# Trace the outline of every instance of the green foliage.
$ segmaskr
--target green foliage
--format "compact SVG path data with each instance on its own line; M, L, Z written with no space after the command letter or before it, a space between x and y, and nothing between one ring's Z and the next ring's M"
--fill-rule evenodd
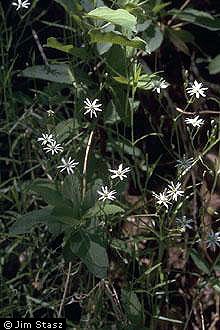
M127 316L132 323L134 325L138 327L139 326L144 323L143 320L143 313L141 304L135 292L124 289L122 289L122 300L125 311Z
M89 271L97 277L102 279L107 277L108 263L108 258L107 253L105 247L101 245L97 237L84 230L80 230L80 231L73 234L67 243L72 253L80 258L87 267Z
M196 3L186 1L183 6L159 0L54 0L49 7L46 1L34 1L28 10L22 8L17 11L11 5L9 13L4 1L0 6L1 52L0 85L0 100L2 105L0 134L1 140L0 206L1 210L1 306L0 317L57 317L60 313L66 317L69 329L159 329L177 327L197 327L214 325L209 310L217 314L215 298L220 293L218 243L208 245L207 231L219 232L218 212L219 198L219 123L218 116L220 96L218 78L220 63L217 46L219 40L220 22L216 8L204 3L204 11L198 9ZM38 138L42 133L52 134L57 143L62 144L63 152L54 155L46 153ZM168 208L164 207L160 194L172 182L181 184L184 195L175 201L169 197ZM102 105L102 111L97 113L97 117L84 116L85 98L92 101L98 99ZM186 89L195 80L204 84L206 97L190 97ZM116 169L120 164L131 169L126 180L111 179L108 169ZM97 192L103 185L117 192L115 201L99 201ZM80 163L71 175L65 171L60 173L61 160L70 157ZM186 118L194 118L194 114L204 119L204 126L195 129L186 124ZM193 159L193 164L181 172L176 166L184 157ZM178 227L176 220L181 214L193 220L188 227ZM164 79L169 87L158 91L157 83ZM213 299L197 303L208 292ZM80 320L71 320L76 316L75 305L79 310ZM188 297L183 304L177 304L184 295Z
M208 264L197 251L193 249L190 254L190 255L192 258L195 264L203 273L208 274L210 273L209 265Z
M124 36L118 32L106 32L104 33L100 31L96 30L93 30L89 32L89 34L91 38L91 42L94 43L109 43L123 46L127 46L135 48L139 48L145 50L146 46L146 43L141 39L137 37L133 38L134 39L129 39Z
M206 12L187 8L183 10L172 10L168 13L176 16L179 18L184 21L200 26L209 30L214 31L220 30L220 18L216 17L214 17L210 14Z
M220 55L217 55L216 57L211 60L208 66L209 72L211 74L218 74L220 71Z
M42 65L37 65L30 67L27 68L22 71L20 75L23 77L31 78L36 79L41 79L49 81L54 82L72 85L75 81L75 80L69 65L63 63L63 64Z
M136 31L137 18L126 10L122 9L113 10L107 7L99 7L92 11L87 14L87 16L92 17L90 18L98 19L109 22L113 24L117 25L130 32Z

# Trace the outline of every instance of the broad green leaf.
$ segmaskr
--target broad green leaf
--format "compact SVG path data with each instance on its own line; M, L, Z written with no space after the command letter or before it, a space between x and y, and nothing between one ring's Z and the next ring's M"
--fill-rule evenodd
M82 212L81 207L81 189L80 182L76 174L71 174L73 175L67 175L64 180L63 187L63 192L64 196L67 200L71 201L72 207L72 215L75 219L79 219L81 215Z
M148 46L150 51L152 52L159 48L163 41L163 34L160 29L159 26L152 23L150 23L150 24L145 30L142 36L142 37L146 42Z
M85 212L89 209L90 209L95 206L97 199L97 190L103 185L103 181L101 179L97 179L94 183L92 183L91 182L89 187L88 187L86 192L85 195L82 206L83 210L83 212ZM92 187L91 185L92 184Z
M89 271L99 278L106 278L107 276L108 262L108 258L106 250L103 246L91 239L89 235L83 230L82 230L71 236L71 242L69 242L72 253L79 257L82 261L87 267Z
M47 39L47 44L43 46L45 47L49 47L63 52L78 57L82 59L87 59L89 55L89 53L88 49L76 47L73 45L69 44L65 45L60 42L55 38L53 37L51 37Z
M85 216L85 217L89 218L95 216L104 216L115 215L119 213L123 213L124 211L125 210L117 205L111 204L106 204L103 206L99 204L98 204L93 207L94 208L89 209Z
M20 76L35 79L40 79L49 81L54 82L67 84L72 85L75 81L74 77L69 66L70 65L65 64L61 63L63 64L40 65L36 65L25 69L20 73Z
M38 224L44 224L48 225L50 223L58 223L58 219L50 213L52 213L52 208L50 207L45 207L45 208L38 210L33 211L19 216L16 221L10 228L10 233L13 234L22 234L29 233L32 229L32 228Z
M193 35L188 31L182 30L175 30L167 27L166 30L167 33L170 40L174 45L177 49L190 56L188 46L185 44L188 43L195 44L195 39Z
M122 301L126 314L131 322L133 322L133 324L139 324L141 321L143 317L142 316L142 307L137 296L137 295L134 291L130 291L126 289L122 289L121 291L121 295Z
M97 50L100 55L102 55L106 53L111 49L112 45L112 43L97 43ZM109 32L114 31L115 27L114 25L110 24L109 25L101 29L101 32Z
M123 143L124 142L115 141L113 147L112 144L109 144L108 142L107 146L108 150L113 150L114 147L115 150L119 150L122 154L126 153L132 156L139 157L142 155L142 152L140 148L136 147L133 148L131 145Z
M62 207L66 205L67 207L71 207L72 206L71 203L64 199L61 193L58 191L52 188L47 184L33 183L30 188L33 191L39 194L45 202L46 202L50 205L58 207Z
M172 10L167 13L170 15L174 15L179 18L183 20L191 23L205 28L214 31L220 30L220 18L218 17L214 17L208 13L206 12L193 9L186 9L184 10Z
M58 206L60 207L54 207L53 212L52 210L52 215L59 219L59 222L64 224L71 225L75 225L79 223L79 210L72 208L69 207L65 205L62 206L64 207Z
M210 273L210 271L208 263L204 260L203 260L201 256L197 251L193 249L191 253L190 254L190 255L192 258L195 264L203 273L208 274Z
M220 71L220 55L217 55L216 57L211 60L208 66L209 72L211 74L218 74Z
M99 244L93 241L90 241L90 246L87 255L84 257L83 261L87 267L89 271L93 273L95 276L102 279L107 277L108 261L108 256L105 248Z
M108 43L117 44L123 46L127 46L140 49L145 50L146 46L146 45L145 41L137 37L136 37L132 39L128 39L118 32L108 32L104 33L99 31L100 30L93 30L89 32L89 34L91 38L91 42L94 43Z
M179 32L172 29L168 29L167 27L167 32L170 40L177 49L178 50L186 54L187 55L189 55L189 49L183 40L179 37L178 33Z
M127 11L123 9L118 9L114 10L107 7L100 7L93 10L86 15L88 16L95 19L101 19L101 20L109 22L115 25L118 25L127 30L132 32L133 30L135 33L136 29L137 19L134 15L131 14Z
M78 122L76 118L69 118L71 119L64 120L59 123L55 128L56 133L57 137L57 141L60 143L64 142L66 139L70 138L75 135L79 128L80 127Z

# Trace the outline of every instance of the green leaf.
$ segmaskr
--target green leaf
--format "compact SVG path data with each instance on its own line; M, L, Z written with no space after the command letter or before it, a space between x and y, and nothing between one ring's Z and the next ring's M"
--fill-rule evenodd
M65 45L60 42L55 38L53 37L51 37L47 39L47 44L43 46L45 47L49 47L63 52L78 57L82 59L86 59L90 56L89 55L88 49L83 48L79 48L72 45L71 44Z
M114 149L118 150L123 154L125 153L130 155L131 156L140 157L142 154L142 152L140 148L136 147L133 148L131 145L123 143L124 142L115 141L114 145ZM109 151L113 150L113 146L108 143L107 146Z
M208 64L209 73L212 74L218 74L220 71L220 54L218 55L210 61L209 66Z
M83 210L83 212L87 212L89 208L90 209L95 206L97 199L97 190L101 187L99 186L103 185L103 181L100 179L96 179L94 183L90 183L90 187L87 190L85 194L85 195L82 206Z
M87 218L89 218L95 216L106 216L115 215L119 213L123 213L124 211L124 209L117 205L111 204L106 204L103 206L102 206L99 204L98 204L93 207L94 208L89 209L85 216Z
M109 22L115 25L119 25L120 26L128 31L132 31L136 32L136 30L137 18L124 9L118 9L114 10L107 7L100 7L93 10L86 15L88 16L95 19L101 19L101 20Z
M193 9L186 9L184 10L172 10L167 13L170 15L172 15L176 16L181 19L190 23L203 27L212 31L215 31L220 30L220 18L214 17L211 15L209 13Z
M44 201L53 206L60 207L66 206L71 208L71 203L64 199L62 194L56 190L51 187L52 186L48 184L38 183L36 182L31 185L30 188L33 191L40 194Z
M63 185L63 192L64 196L67 200L71 201L72 207L72 214L75 219L79 219L81 215L81 189L80 182L76 174L72 174L74 175L69 175L65 177Z
M142 36L142 37L146 42L148 46L150 51L152 52L159 48L161 45L163 41L163 34L160 29L159 26L154 24L150 22L150 23L148 27L145 30Z
M69 118L71 119L64 120L59 123L55 128L56 133L57 137L57 141L60 143L64 142L64 141L70 137L74 136L78 130L80 126L76 118Z
M132 39L128 39L118 32L108 32L104 33L98 30L91 30L89 33L91 40L92 43L106 43L117 44L123 46L127 46L140 49L145 50L146 46L146 42L138 37L136 37Z
M67 84L72 85L75 81L69 65L65 64L54 64L50 65L37 65L24 69L20 74L20 76L35 79L40 79L49 81L54 82Z
M134 323L135 324L139 324L142 320L142 307L140 303L136 293L134 291L130 291L125 289L122 289L121 292L122 297L122 301L124 308L125 311L130 321Z
M186 54L187 55L189 55L189 49L185 43L179 36L179 31L178 31L171 29L167 28L167 30L168 36L170 40L176 48L178 50Z
M64 197L72 202L73 204L80 203L81 197L81 188L79 179L76 174L72 174L65 177L63 185L63 189Z
M208 263L204 260L203 260L201 256L197 251L193 249L191 253L190 254L190 255L192 258L195 264L202 272L206 274L210 274L210 271Z
M89 271L99 278L106 278L107 276L108 262L108 258L106 250L103 246L91 239L91 237L83 230L82 230L71 236L71 242L69 242L72 253L79 257L82 261L87 267Z
M10 228L10 234L22 234L29 233L32 229L32 228L38 224L46 224L46 225L54 223L58 223L58 219L54 216L52 214L52 208L50 207L45 207L45 208L38 210L33 211L19 216L16 221Z
M97 277L102 279L107 277L108 261L108 256L105 248L99 244L93 241L90 241L90 246L87 254L83 260L89 271L91 272Z

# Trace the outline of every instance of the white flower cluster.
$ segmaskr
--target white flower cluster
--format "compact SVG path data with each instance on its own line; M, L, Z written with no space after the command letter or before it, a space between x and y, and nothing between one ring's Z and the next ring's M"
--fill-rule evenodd
M98 199L103 201L108 200L112 201L116 199L116 198L115 194L118 193L114 190L108 190L110 189L106 186L102 186L101 189L101 191L97 191L97 192L100 196ZM113 179L119 178L121 182L124 178L127 178L127 175L124 173L128 173L130 170L130 168L128 167L123 169L123 164L120 164L118 168L119 169L113 170L115 169L109 169L109 173L110 172L114 174L110 176L112 180Z
M168 186L168 188L165 188L164 191L158 194L157 194L153 192L153 196L155 197L157 201L156 202L158 205L165 206L167 210L168 209L170 204L172 204L171 202L172 200L176 202L177 201L179 197L183 196L184 192L185 191L181 190L181 183L179 183L179 182L175 185L173 181Z
M36 140L42 143L41 144L42 146L46 146L42 149L46 151L46 153L47 153L51 152L52 156L59 153L59 152L63 152L64 149L63 148L61 144L57 143L52 134L42 134L42 137L40 137ZM79 163L80 162L76 162L69 157L68 160L64 160L66 159L64 158L61 159L62 163L62 165L60 165L56 168L61 169L60 172L63 172L65 169L69 175L74 173L74 169Z
M42 148L47 152L45 153L51 152L52 155L57 154L60 152L63 152L63 148L60 143L59 145L54 138L52 134L42 134L42 137L38 138L37 141L41 142L41 145L45 146L46 144L46 147Z

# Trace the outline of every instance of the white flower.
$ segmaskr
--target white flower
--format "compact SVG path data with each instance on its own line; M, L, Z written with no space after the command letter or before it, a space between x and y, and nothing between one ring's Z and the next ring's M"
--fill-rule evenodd
M191 96L196 95L196 98L199 98L201 94L202 97L206 97L205 93L203 92L209 88L203 87L202 88L203 84L202 83L198 83L195 79L194 83L191 83L191 87L186 88L187 93Z
M54 111L51 109L50 108L47 112L49 118L50 117L54 116Z
M204 120L200 118L198 117L200 116L197 116L193 118L187 118L185 119L185 123L188 124L193 125L191 126L196 127L200 128L204 123Z
M213 231L209 232L209 233L207 237L206 244L207 242L207 247L213 249L215 252L216 246L219 247L220 247L220 232L215 233Z
M169 206L167 205L172 203L170 203L170 197L167 192L167 189L168 188L164 189L164 191L158 194L157 194L153 192L153 196L157 199L157 202L156 203L160 205L162 205L166 207L168 209Z
M123 178L127 178L127 175L124 174L130 171L130 168L128 167L124 169L123 168L123 164L120 164L117 170L108 169L110 170L108 171L114 174L112 176L111 174L111 179L113 179L119 177L122 182Z
M189 218L185 217L187 216L184 216L176 218L176 223L179 228L181 231L185 231L188 227L188 229L192 229L191 222L192 224L193 220Z
M174 199L172 200L177 201L178 197L179 196L183 196L184 192L185 191L180 190L181 184L182 183L178 183L177 182L176 187L172 181L170 185L168 185L168 189L167 193L171 199Z
M97 199L105 201L107 199L113 201L115 199L117 198L114 196L116 193L116 191L115 190L109 191L108 192L108 187L106 186L104 187L103 185L101 188L102 191L97 191L97 193L101 196Z
M160 93L162 88L163 89L164 89L168 87L169 85L164 79L160 78L160 79L152 81L151 84L152 82L153 91L156 91L159 95Z
M85 114L90 113L90 117L91 119L93 115L93 113L96 118L97 118L96 110L97 111L101 111L103 110L99 108L103 105L102 104L98 104L96 103L100 101L97 99L93 100L95 101L90 101L87 97L85 101L84 100L85 106L85 110L87 110L83 113Z
M186 158L186 154L185 156L184 154L182 159L177 160L177 164L175 166L182 174L186 172L192 167L194 160L193 158Z
M26 9L30 6L30 2L27 0L22 1L24 0L17 0L17 2L12 2L12 5L18 7L16 8L17 12L20 8L26 8Z
M60 165L56 168L61 168L60 172L64 172L62 171L67 170L68 175L72 174L74 173L73 169L79 164L79 162L75 162L74 158L73 161L70 156L69 159L66 161L63 157L61 160L63 164L64 165Z
M41 145L46 145L46 144L54 142L55 140L53 139L53 135L51 134L42 134L42 137L41 137L36 140L40 142L40 140L41 142L42 140Z
M52 142L47 144L48 145L44 148L43 149L47 152L45 153L51 152L53 156L56 152L57 155L58 152L62 152L63 151L63 147L55 141Z

